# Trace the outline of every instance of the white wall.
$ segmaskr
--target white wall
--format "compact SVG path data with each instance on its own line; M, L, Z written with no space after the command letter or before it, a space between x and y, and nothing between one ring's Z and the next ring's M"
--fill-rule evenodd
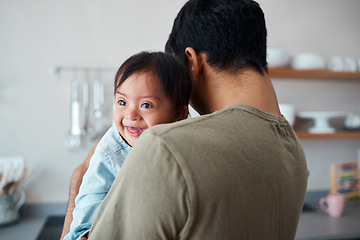
M304 52L314 52L320 54L327 59L333 56L350 57L360 59L360 32L358 26L360 19L359 11L360 7L360 1L352 0L345 2L340 0L294 1L278 0L274 1L259 0L264 11L268 29L268 47L283 47L293 55ZM316 79L289 81L273 79L273 82L280 102L293 103L299 111L355 111L360 109L360 81L325 81ZM307 157L310 174L308 185L309 190L329 189L329 164L333 162L338 163L357 161L357 153L360 148L360 139L354 140L301 140Z
M72 75L65 72L58 81L48 70L52 65L112 67L114 71L101 76L107 87L107 119L111 121L111 100L112 82L115 71L122 62L132 54L144 50L163 50L175 16L185 1L165 0L145 0L119 1L110 0L72 1L36 0L32 1L18 0L11 1L5 0L0 3L0 156L24 156L29 167L35 169L35 173L24 186L27 193L29 203L46 202L65 202L68 194L69 180L74 169L85 157L92 142L87 143L81 150L75 153L69 151L62 145L69 128L69 85ZM336 55L360 58L360 31L358 30L360 2L356 0L343 1L339 0L297 1L278 0L274 1L261 0L260 3L265 13L268 26L268 46L273 47L284 47L294 54L306 51L318 52L326 57ZM281 102L294 103L299 110L340 110L353 111L360 107L360 83L348 83L308 81L288 82L273 80ZM323 172L331 161L349 161L356 160L356 153L360 145L360 140L303 140L311 175L309 182L309 189L323 189L328 187L328 172Z

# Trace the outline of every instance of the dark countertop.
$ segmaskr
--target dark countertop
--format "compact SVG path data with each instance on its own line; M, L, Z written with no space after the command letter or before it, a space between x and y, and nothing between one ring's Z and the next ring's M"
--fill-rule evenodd
M354 239L360 239L360 206L346 206L344 212L343 216L337 218L333 218L329 217L326 213L321 210L318 203L320 198L325 196L329 193L328 189L327 191L309 191L306 197L305 202L308 206L312 207L315 211L309 211L303 212L300 218L299 222L296 236L296 240L329 240L334 239L339 240Z
M67 205L64 203L48 203L44 204L25 204L20 210L20 220L13 224L4 226L0 226L0 239L3 240L26 239L29 240L41 240L41 238L39 239L40 234L47 222L49 216L60 216L64 217L66 212ZM57 227L61 235L62 224ZM54 239L59 240L61 236L54 238L47 238L50 240Z

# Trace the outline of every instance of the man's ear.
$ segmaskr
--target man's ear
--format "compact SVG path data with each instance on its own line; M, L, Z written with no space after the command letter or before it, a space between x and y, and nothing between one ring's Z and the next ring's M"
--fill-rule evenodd
M176 111L175 121L178 121L183 120L187 118L189 114L188 106L179 106Z
M191 47L187 47L185 50L185 53L188 59L189 70L194 77L198 78L199 76L199 74L202 70L202 61L201 56L197 54L195 50Z

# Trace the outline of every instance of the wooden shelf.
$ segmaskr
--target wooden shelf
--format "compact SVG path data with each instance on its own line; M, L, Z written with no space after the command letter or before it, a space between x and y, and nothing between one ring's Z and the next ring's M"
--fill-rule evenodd
M360 82L360 72L338 72L326 70L298 70L287 68L269 68L268 73L271 78L288 79L299 79L306 80L310 79L333 80L341 81L345 80L356 81ZM360 130L356 131L338 131L334 133L318 134L311 133L306 131L296 131L297 136L301 139L360 139Z
M312 79L324 79L349 80L360 81L360 72L337 72L326 70L296 70L288 68L270 68L272 69L268 69L269 76L275 78L291 78Z
M324 133L318 134L312 133L305 131L296 131L297 136L301 139L360 139L360 131L338 131L334 133Z

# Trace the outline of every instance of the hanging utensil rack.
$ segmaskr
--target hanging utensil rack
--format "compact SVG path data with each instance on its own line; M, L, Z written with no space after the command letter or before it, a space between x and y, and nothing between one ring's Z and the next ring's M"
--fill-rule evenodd
M60 77L62 72L85 72L89 73L91 72L96 73L111 72L116 73L114 72L118 69L110 67L90 67L82 66L84 67L70 66L62 66L56 65L50 68L50 73L58 77Z
M96 140L101 137L111 124L104 116L103 112L104 100L104 87L102 77L103 72L115 75L117 69L109 67L87 67L65 66L54 66L50 69L50 73L58 79L69 78L62 73L68 73L72 74L71 86L70 90L71 94L70 103L70 130L65 138L64 144L66 148L72 151L80 149L86 139ZM93 126L97 124L97 128Z

